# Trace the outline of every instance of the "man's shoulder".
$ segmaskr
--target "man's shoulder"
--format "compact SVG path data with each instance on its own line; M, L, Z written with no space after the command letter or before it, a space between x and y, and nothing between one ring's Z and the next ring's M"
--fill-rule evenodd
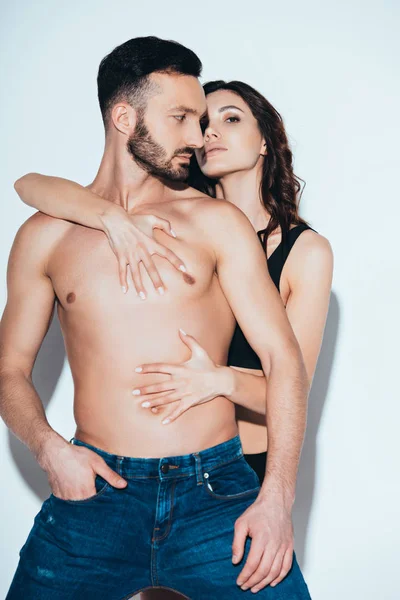
M48 236L61 235L71 227L72 223L64 220L55 218L38 211L32 215L20 226L19 231L23 232L26 235L33 235Z
M15 237L14 246L20 247L30 252L36 253L39 251L45 252L51 249L55 243L61 240L63 236L73 224L63 220L54 218L39 211L28 218L19 228Z
M187 190L185 195L177 199L180 204L192 214L196 216L196 218L217 220L218 222L221 220L235 220L248 222L248 220L244 213L234 205L225 199L211 197L192 188Z

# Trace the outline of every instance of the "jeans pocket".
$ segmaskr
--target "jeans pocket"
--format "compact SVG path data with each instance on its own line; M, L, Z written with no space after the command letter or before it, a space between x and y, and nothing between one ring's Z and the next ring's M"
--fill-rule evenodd
M87 498L81 499L63 499L56 496L52 493L50 497L58 502L72 504L82 504L90 502L96 499L104 494L107 490L112 489L112 486L104 479L99 475L96 475L95 482L96 493Z
M259 493L260 483L257 475L253 469L247 463L243 456L233 461L219 466L203 473L204 490L211 496L218 499L227 500L232 500Z

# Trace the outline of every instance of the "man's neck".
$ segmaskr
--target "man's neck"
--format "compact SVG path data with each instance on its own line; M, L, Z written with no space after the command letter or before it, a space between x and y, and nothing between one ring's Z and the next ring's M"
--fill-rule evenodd
M175 185L150 174L137 164L125 150L121 151L111 147L106 148L98 172L93 182L87 187L104 198L121 206L128 212L148 204L160 203L171 198L171 191L186 187L181 184Z

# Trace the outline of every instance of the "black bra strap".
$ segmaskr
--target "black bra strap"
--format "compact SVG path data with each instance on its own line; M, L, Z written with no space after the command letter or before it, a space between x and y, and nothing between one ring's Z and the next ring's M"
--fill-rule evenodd
M286 237L285 241L282 245L282 252L283 263L284 265L296 241L302 232L306 230L310 229L314 231L311 227L305 224L300 224L290 229Z

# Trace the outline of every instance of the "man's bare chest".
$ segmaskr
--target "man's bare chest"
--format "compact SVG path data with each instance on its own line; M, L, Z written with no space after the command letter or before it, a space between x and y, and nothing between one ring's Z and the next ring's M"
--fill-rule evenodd
M69 230L55 249L49 261L48 269L58 301L65 310L74 310L80 307L89 307L92 311L97 307L102 310L114 310L119 304L123 295L119 281L118 262L106 236L103 232L76 225ZM161 276L166 289L165 300L175 301L190 300L202 297L214 283L215 275L214 257L207 246L199 240L190 235L188 228L181 228L181 234L178 227L178 237L175 239L156 229L154 235L157 240L171 250L183 260L187 268L187 274L177 270L165 257L154 255L153 260ZM142 263L139 267L143 282L149 299L159 297ZM136 296L131 278L129 294L132 303L143 302Z

